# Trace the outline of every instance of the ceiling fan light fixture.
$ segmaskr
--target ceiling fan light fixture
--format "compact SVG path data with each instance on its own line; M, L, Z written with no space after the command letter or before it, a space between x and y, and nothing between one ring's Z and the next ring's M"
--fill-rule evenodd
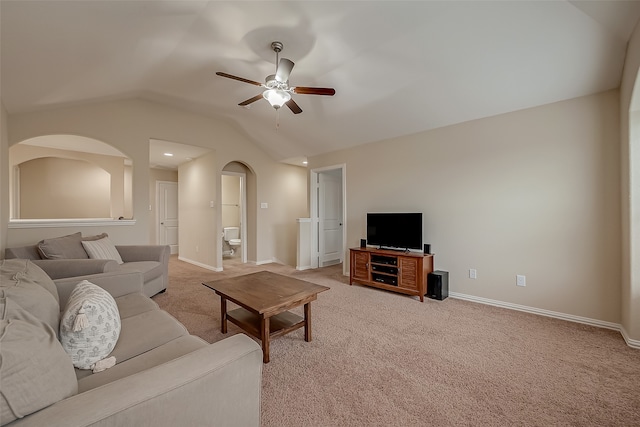
M276 110L280 108L287 102L291 99L291 94L285 90L279 89L268 89L263 92L263 97L269 102L272 107L276 109Z

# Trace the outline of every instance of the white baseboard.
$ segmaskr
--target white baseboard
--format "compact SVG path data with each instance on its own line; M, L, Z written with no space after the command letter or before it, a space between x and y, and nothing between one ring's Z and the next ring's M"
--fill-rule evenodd
M624 327L620 324L620 332L625 340L628 346L635 348L640 349L640 340L635 340L630 338L627 332Z
M260 261L256 261L255 264L256 265L260 265L269 264L274 262L274 260L264 260Z
M205 269L217 272L219 272L223 271L222 268L218 268L205 264L186 258L179 256L178 255L178 260L186 262L192 264Z
M449 297L494 306L514 310L565 320L617 331L620 332L628 346L640 349L640 341L631 339L626 332L623 326L619 324L595 319L542 309L495 300L454 292L449 292Z
M305 266L296 266L296 270L301 271L307 270L313 268L309 265Z

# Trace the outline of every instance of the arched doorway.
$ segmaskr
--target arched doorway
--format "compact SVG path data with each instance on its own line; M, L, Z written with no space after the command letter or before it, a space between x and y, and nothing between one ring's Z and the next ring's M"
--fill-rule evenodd
M255 175L250 167L242 162L234 161L226 164L223 168L220 179L221 188L220 201L220 234L222 238L220 242L220 260L219 264L224 268L232 265L245 263L249 260L256 260L256 190Z

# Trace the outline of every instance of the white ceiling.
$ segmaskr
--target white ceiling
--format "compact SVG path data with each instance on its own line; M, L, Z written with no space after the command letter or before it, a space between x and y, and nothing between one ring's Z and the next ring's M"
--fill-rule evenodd
M0 93L7 112L14 113L107 99L138 97L166 103L232 121L276 160L293 159L608 90L619 87L628 39L640 16L640 1L318 1L0 1ZM291 86L335 87L336 96L293 95L303 113L295 116L285 107L279 113L279 126L276 130L276 112L263 99L244 109L236 104L261 92L259 87L216 76L216 70L261 82L275 70L275 55L269 46L274 39L285 43L281 56L296 62L290 78Z

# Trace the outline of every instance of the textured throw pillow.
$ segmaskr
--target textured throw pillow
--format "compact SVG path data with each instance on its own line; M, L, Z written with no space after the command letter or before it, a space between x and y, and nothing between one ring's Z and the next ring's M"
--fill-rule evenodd
M4 425L16 419L21 418L77 393L77 381L73 366L52 329L21 308L9 298L0 299L0 378L2 378L0 398L0 425Z
M97 235L89 236L84 236L80 239L83 241L89 241L98 240L103 238L108 237L108 234L104 232L102 233Z
M119 312L115 300L108 292L96 285L84 280L75 287L70 296L60 322L60 340L64 349L71 357L74 366L80 369L93 369L92 365L108 356L113 351L120 334L121 326Z
M22 308L41 321L47 324L57 333L60 313L58 294L55 285L42 269L30 261L22 259L11 259L7 260L0 260L0 298L10 298Z
M123 261L119 253L113 244L108 237L105 237L97 240L81 241L82 246L91 259L111 259L115 260L119 264L123 264Z
M88 257L81 243L82 239L80 231L73 234L56 238L42 240L37 245L40 253L43 259L87 259Z

